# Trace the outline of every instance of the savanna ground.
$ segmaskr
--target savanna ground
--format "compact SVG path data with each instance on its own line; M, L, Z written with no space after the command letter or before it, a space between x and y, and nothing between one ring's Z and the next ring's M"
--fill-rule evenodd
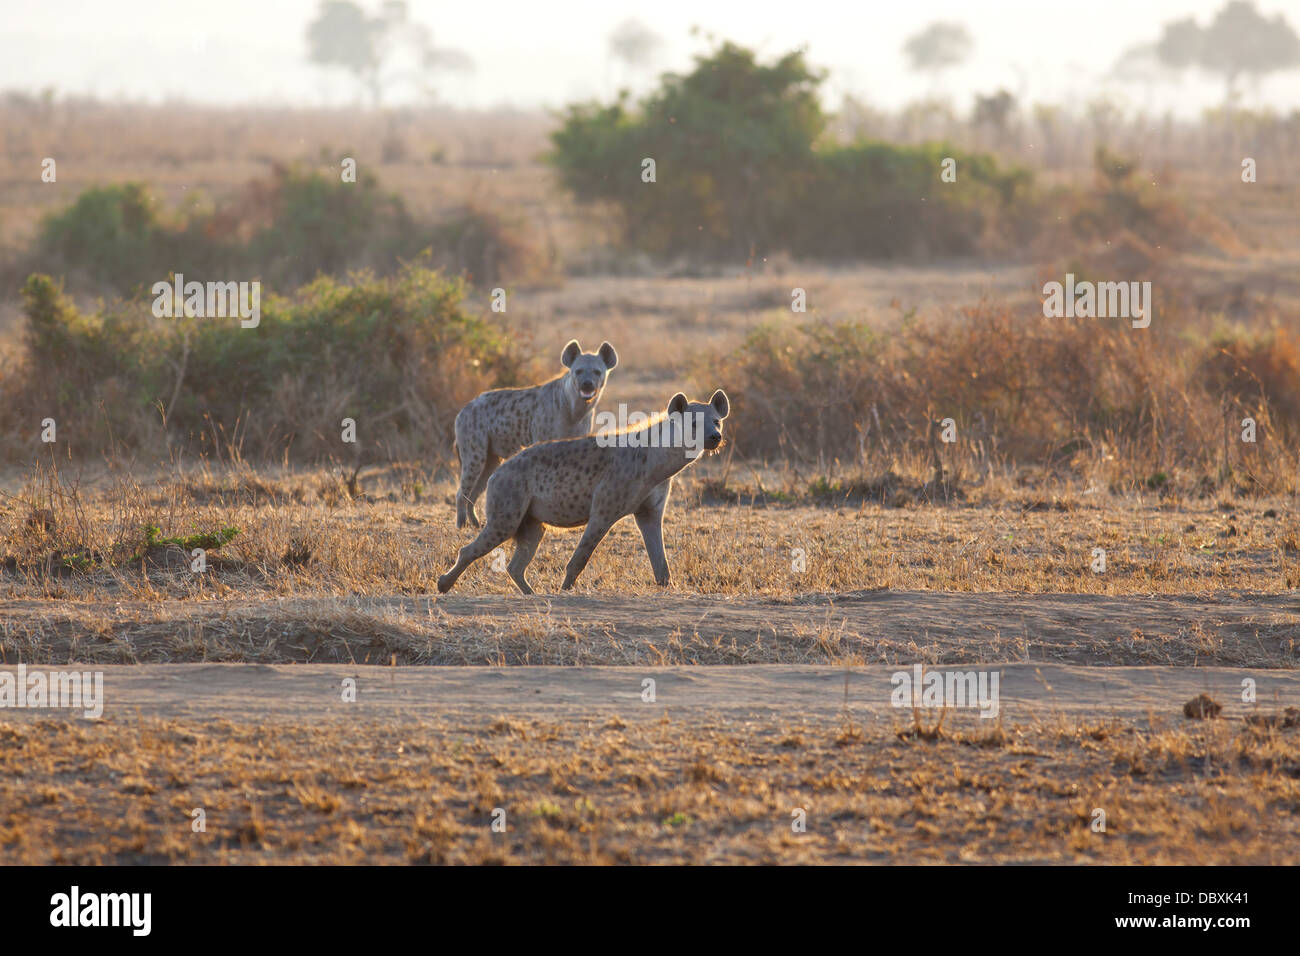
M656 589L634 525L621 522L599 548L573 593L557 592L576 534L549 533L529 574L539 595L522 599L486 558L443 597L432 586L467 536L455 530L449 448L412 462L308 468L242 461L236 447L204 460L52 455L6 471L0 484L0 666L102 667L108 701L101 721L15 709L0 720L0 861L32 863L491 862L766 862L1297 863L1300 795L1297 658L1300 629L1300 524L1293 451L1275 454L1271 481L1118 482L1114 448L1072 449L1049 467L1018 468L992 457L966 459L950 486L915 449L874 451L869 475L848 464L710 455L679 481L664 532L674 583ZM921 314L989 302L1033 308L1044 265L1019 259L834 267L777 260L721 275L598 272L601 227L558 199L537 159L546 122L509 116L411 126L375 164L417 210L476 196L509 205L537 226L550 267L512 293L508 328L535 349L547 373L567 338L614 342L623 357L601 405L656 410L679 388L700 395L732 384L709 374L709 356L728 357L758 324L788 313L790 286L805 286L816 318L865 318L883 334ZM69 157L96 155L96 178L119 164L178 202L190 189L233 190L277 161L315 160L326 143L379 141L382 132L320 117L209 117L162 152L144 134L103 136L133 122L130 112L51 122ZM1293 322L1300 305L1300 196L1293 179L1231 194L1203 167L1181 178L1188 201L1212 210L1232 236L1213 251L1160 252L1159 268L1197 309L1230 311L1253 304ZM1004 671L1006 691L1000 716L891 708L889 673L916 665ZM4 240L17 243L37 213L60 201L28 177L5 195ZM226 527L239 533L211 553L206 574L190 572L186 535ZM237 124L274 126L277 136L243 128L267 153L220 157L217 142ZM1204 691L1224 705L1218 719L1187 719L1183 702ZM74 195L86 167L61 159L60 189ZM1241 678L1257 682L1258 703L1241 701ZM344 678L357 680L357 702L341 702ZM150 524L177 544L141 541ZM806 833L790 829L794 810L807 811ZM494 809L506 810L506 833L491 830ZM4 323L17 328L17 304L5 302ZM193 831L193 809L205 810L206 831Z

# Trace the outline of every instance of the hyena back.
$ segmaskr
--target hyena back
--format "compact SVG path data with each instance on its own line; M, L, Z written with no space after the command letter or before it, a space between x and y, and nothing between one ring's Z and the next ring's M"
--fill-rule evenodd
M572 339L562 351L561 360L567 371L539 386L491 390L483 393L463 407L455 419L455 447L460 461L460 483L457 498L457 528L481 525L474 505L499 464L524 448L539 442L589 435L595 411L609 374L618 362L615 350L607 341L594 353L583 353L577 341Z
M587 526L566 570L562 589L570 589L604 536L620 518L634 515L658 585L669 584L669 571L662 540L662 520L674 476L693 461L703 449L714 450L722 443L722 422L730 410L726 394L718 389L708 403L690 402L679 392L667 406L666 440L653 447L603 435L540 443L525 449L501 465L488 481L485 524L475 539L461 549L456 562L437 582L439 592L447 593L471 563L487 554L513 536L516 546L507 571L522 594L534 593L524 575L544 535L544 526L570 527ZM691 449L686 441L688 417L697 424L701 449ZM641 429L661 426L654 422Z

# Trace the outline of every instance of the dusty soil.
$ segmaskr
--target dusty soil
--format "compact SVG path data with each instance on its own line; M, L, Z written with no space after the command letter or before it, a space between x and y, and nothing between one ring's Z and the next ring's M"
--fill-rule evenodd
M4 663L245 661L346 663L629 665L709 664L1057 662L1098 665L1168 664L1292 668L1300 661L1300 598L1293 594L1219 592L1185 595L950 593L880 590L784 597L595 594L352 598L294 598L257 602L245 600L76 602L6 601L2 649Z
M0 723L0 863L683 862L1290 863L1300 860L1300 729L1250 726L1247 715L1277 715L1300 695L1300 673L1254 670L1261 706L1240 704L1240 669L1014 665L1002 667L1001 715L987 720L968 710L894 709L887 667L461 668L229 665L106 666L104 718L91 722L64 712L13 710ZM1196 722L1181 716L1181 702L1204 691L1225 703L1221 719ZM344 702L341 687L355 679L357 701ZM642 698L649 674L655 679L654 702Z

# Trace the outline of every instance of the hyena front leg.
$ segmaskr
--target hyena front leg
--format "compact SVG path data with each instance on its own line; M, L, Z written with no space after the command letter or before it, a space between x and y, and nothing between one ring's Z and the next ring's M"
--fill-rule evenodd
M457 560L452 568L439 577L437 587L440 593L447 593L473 561L488 554L511 537L513 531L498 524L494 525L490 520L473 540L460 549Z
M656 584L666 586L669 582L669 570L663 545L662 530L663 508L659 507L637 512L635 518L643 540L644 545L652 567Z

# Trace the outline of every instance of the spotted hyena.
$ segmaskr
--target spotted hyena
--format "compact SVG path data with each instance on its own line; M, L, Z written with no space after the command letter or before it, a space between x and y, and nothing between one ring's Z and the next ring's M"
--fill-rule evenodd
M498 465L525 447L544 441L590 435L595 409L610 371L616 367L618 359L615 350L607 341L594 353L583 353L577 340L570 340L561 353L561 361L568 371L539 386L486 391L467 404L455 418L455 445L460 463L460 484L457 497L457 528L481 525L474 505Z
M487 484L485 525L474 540L461 549L455 565L438 579L438 591L446 593L472 562L487 554L512 536L516 546L507 570L521 593L534 593L524 575L548 525L560 527L587 526L567 568L562 588L570 589L596 547L615 522L630 514L636 519L658 585L668 585L669 571L662 540L662 519L674 476L705 450L715 450L722 442L722 422L730 412L727 395L718 389L708 403L691 402L680 392L668 403L666 415L646 425L614 435L598 435L546 442L531 446L503 463ZM645 440L657 430L657 440Z

